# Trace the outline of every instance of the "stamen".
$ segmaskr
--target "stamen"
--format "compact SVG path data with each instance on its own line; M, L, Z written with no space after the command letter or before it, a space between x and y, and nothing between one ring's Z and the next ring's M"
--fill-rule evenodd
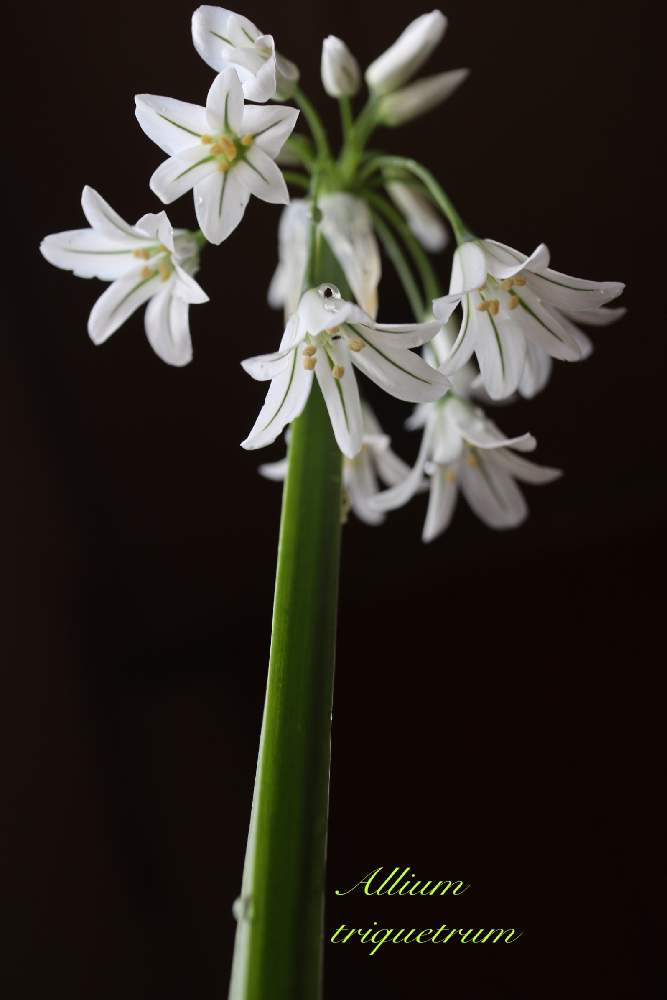
M466 460L468 465L472 468L479 466L479 462L475 454L469 452Z
M521 275L519 275L514 278L514 284L521 287L521 286L525 286L527 283L527 279Z
M307 345L303 350L303 356L310 357L316 355L317 348L313 345Z
M483 300L478 303L476 307L478 311L483 311L481 312L489 311L491 307L491 300Z
M218 143L214 143L211 147L210 151L211 155L217 156L222 154L223 152L222 146Z
M240 140L241 144L245 147L250 147L253 143L254 139L253 135L248 133L243 135Z
M226 155L229 160L235 159L237 155L237 151L235 143L227 136L222 136L219 141L222 152Z
M514 279L511 277L501 280L500 283L500 288L504 291L509 291L512 287L514 283Z
M315 356L303 356L303 365L304 369L309 370L313 370L316 366L317 361Z
M452 483L457 480L457 476L454 470L450 468L446 472L445 477L446 481Z
M218 163L218 172L226 173L230 168L230 163L225 160Z
M150 256L149 251L145 249L138 249L133 252L133 256L139 259L148 260Z
M212 136L207 134L205 134L201 136L201 142L206 145L210 145L214 141Z
M157 268L159 272L160 276L160 280L163 282L169 280L172 270L171 266L169 262L163 260L158 263Z
M352 337L348 342L348 346L350 350L354 352L358 352L362 350L365 346L365 342L359 337Z
M344 366L339 365L335 365L332 370L332 374L333 378L339 380L343 377L345 370Z
M151 277L156 273L154 269L146 265L141 272L141 277L146 280Z
M489 310L492 316L496 316L500 309L500 302L496 299L492 299L494 300L489 300L488 304Z
M511 311L515 309L520 305L520 300L518 296L514 294L510 298L508 307Z
M336 326L333 327L328 329L327 328L327 333L331 335L335 335L339 333L340 331L340 327Z

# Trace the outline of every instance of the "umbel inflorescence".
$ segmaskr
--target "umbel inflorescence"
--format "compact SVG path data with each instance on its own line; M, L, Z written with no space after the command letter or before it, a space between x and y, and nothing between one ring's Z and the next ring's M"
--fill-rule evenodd
M166 363L180 366L192 361L188 308L209 300L195 279L203 247L227 241L241 221L250 197L285 206L279 226L279 262L268 292L271 305L284 310L286 325L277 352L245 360L243 367L253 378L270 382L266 400L242 447L253 450L272 443L302 411L316 380L324 398L344 464L343 481L349 505L364 522L378 524L387 512L428 488L424 541L432 540L449 525L459 490L479 517L494 529L518 525L528 512L517 482L545 483L559 476L558 470L537 466L524 456L537 446L531 434L505 438L479 404L537 395L548 383L553 359L576 362L591 353L592 344L579 325L600 326L613 322L625 311L607 305L624 291L621 283L579 279L552 269L546 245L527 255L497 241L473 235L432 173L412 159L368 150L368 140L379 126L395 127L433 109L452 94L468 74L464 69L413 79L444 35L447 20L439 10L420 16L364 72L370 96L356 117L352 105L363 81L359 65L343 41L330 35L322 45L321 72L324 91L340 103L343 142L336 156L317 112L300 88L298 67L277 52L274 40L242 15L205 5L192 16L192 34L196 51L216 73L203 107L152 94L136 96L136 117L143 130L168 156L150 178L150 188L165 205L192 191L198 230L173 230L165 212L144 215L134 226L127 223L92 188L84 187L81 205L90 227L47 236L40 249L48 261L81 277L95 277L111 283L91 310L88 328L92 341L102 343L144 304L146 336L154 350ZM421 443L412 469L397 456L361 394L356 371L399 400L417 404L406 425L421 432ZM378 240L398 273L415 317L413 324L389 324L377 320L381 262ZM451 229L456 243L447 294L443 294L443 269L429 258L446 247ZM286 461L260 467L267 478L283 478ZM299 111L299 106L310 134L294 133ZM320 273L328 259L345 286L341 294L334 273ZM304 197L290 200L287 185L304 191Z

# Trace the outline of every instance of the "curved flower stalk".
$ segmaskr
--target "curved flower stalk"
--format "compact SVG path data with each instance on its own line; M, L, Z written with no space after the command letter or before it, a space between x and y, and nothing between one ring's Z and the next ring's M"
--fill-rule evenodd
M391 325L377 323L355 304L343 300L336 286L325 284L305 292L296 312L287 324L278 352L248 359L241 364L254 379L272 381L265 402L249 435L241 444L245 449L256 449L272 443L290 422L301 413L308 399L315 376L325 401L338 446L345 457L354 458L363 444L363 424L361 405L353 365L390 394L405 401L427 401L439 398L449 385L448 380L409 349L422 345L434 337L440 327L437 322Z
M150 187L166 205L193 189L196 215L200 228L208 241L217 245L226 239L241 221L251 195L272 204L288 204L289 196L282 174L274 160L294 127L299 113L296 109L280 106L263 107L245 106L239 77L234 69L227 69L216 77L209 91L205 108L168 98L149 95L136 95L136 116L144 131L169 157L151 176Z
M409 475L399 484L371 499L371 506L382 511L394 509L405 504L424 487L425 475L429 484L429 500L422 536L423 542L430 542L449 527L460 488L470 507L485 524L494 529L514 528L526 519L528 508L515 480L537 484L550 482L562 475L559 470L538 466L516 453L533 451L536 446L536 439L528 433L509 439L487 418L482 409L463 396L450 392L439 401L419 405L406 424L410 429L423 429L422 439L417 459ZM435 349L446 347L443 335L439 334Z
M141 306L147 304L145 319L146 335L155 353L168 364L181 367L193 359L188 317L189 305L207 302L209 298L194 279L199 263L199 242L195 233L174 231L165 213L143 215L133 227L124 221L93 188L86 186L82 194L82 208L91 228L63 232L47 236L39 248L46 259L59 268L72 271L78 277L95 277L112 283L95 304L89 316L88 333L95 344L102 344Z
M353 459L345 458L343 464L343 491L349 507L361 522L372 526L381 524L385 519L384 514L373 506L372 501L380 492L380 483L389 486L396 486L409 475L410 470L400 457L393 452L389 436L383 433L377 419L367 403L362 401L363 436L361 449ZM258 470L265 478L275 481L283 481L287 473L288 461L287 457L278 461L261 465Z
M299 80L299 69L291 62L277 53L273 37L262 33L248 18L220 7L205 5L197 9L192 18L192 34L194 46L201 58L218 73L232 67L241 79L244 94L247 100L263 103L274 98L286 100L292 96Z
M568 318L568 314L592 314L622 293L624 285L618 282L597 282L577 278L552 270L549 266L549 251L543 243L529 257L500 243L489 240L471 240L460 245L455 253L449 294L433 302L434 314L444 322L460 303L463 308L461 326L457 339L441 370L447 374L457 370L475 353L484 387L492 399L502 399L516 391L523 376L528 342L533 344L551 357L569 361L581 360L587 350L585 337Z
M368 206L363 200L349 193L340 191L322 195L318 200L318 207L321 214L319 229L337 260L357 301L366 312L375 317L378 307L378 287L381 275L381 259ZM283 307L288 317L297 309L304 285L306 271L310 225L310 204L307 200L295 199L283 211L279 227L279 261L269 289L268 302L275 308Z

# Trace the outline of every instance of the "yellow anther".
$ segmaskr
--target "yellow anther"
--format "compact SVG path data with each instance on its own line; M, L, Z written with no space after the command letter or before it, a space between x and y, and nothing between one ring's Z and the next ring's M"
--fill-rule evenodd
M331 335L335 335L339 333L340 332L340 328L338 326L334 326L334 327L327 329L327 333Z
M155 270L148 266L142 267L141 275L142 279L146 280L151 277L156 273Z
M157 266L160 276L160 280L163 282L168 280L172 272L172 269L170 263L166 261L160 261Z
M201 136L201 142L204 144L208 145L214 142L212 135L205 134Z
M488 306L490 312L492 316L496 316L500 309L500 303L498 299L489 300Z
M527 279L521 275L517 275L513 280L514 284L521 287L526 285Z
M250 147L253 143L254 139L253 135L248 133L243 135L240 140L241 144L245 147Z
M503 279L500 283L500 288L504 291L509 291L512 287L514 283L514 279L510 277L510 278Z
M307 357L315 356L317 349L314 345L307 345L303 350L303 355Z
M357 337L354 337L349 340L348 345L349 349L355 352L359 352L364 348L365 344L361 338Z
M342 378L344 374L345 370L344 366L339 365L335 365L332 370L332 374L333 378L338 380Z
M218 163L218 170L223 173L225 173L229 170L230 166L229 162L225 160Z
M309 370L313 370L316 366L317 360L316 362L316 357L312 356L303 356L303 365L304 369Z
M470 467L474 468L478 466L479 462L476 456L470 451L467 456L467 463Z
M520 303L520 298L516 295L511 295L508 308L512 310L516 309Z
M138 249L133 252L133 256L139 259L147 260L150 256L148 250L144 249Z
M456 472L451 468L446 471L445 477L446 481L452 483L456 481L457 477Z
M488 300L481 300L477 305L477 310L482 312L489 311L491 307L491 302Z
M211 155L217 156L223 154L223 149L219 143L214 143L211 147L210 151Z
M222 151L230 160L235 158L237 154L236 144L227 136L222 136L219 141L220 146Z

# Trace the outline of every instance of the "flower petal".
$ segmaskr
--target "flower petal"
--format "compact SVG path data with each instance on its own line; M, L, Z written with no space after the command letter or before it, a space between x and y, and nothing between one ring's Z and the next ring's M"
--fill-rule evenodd
M144 319L146 336L156 354L168 364L179 367L186 365L192 360L193 353L188 318L188 304L174 296L172 287L168 287L154 296L149 302L146 309Z
M144 236L123 220L99 194L89 186L84 186L81 202L84 213L91 227L101 236L107 238L116 248L129 247L140 247L146 243Z
M246 156L245 160L234 166L232 171L247 190L256 197L266 202L274 204L287 204L289 200L289 194L281 171L272 159L259 147L255 145L250 148Z
M537 443L534 437L528 433L511 438L506 437L494 423L486 417L481 409L461 400L453 399L447 403L447 413L449 417L456 425L461 435L470 443L479 448L486 449L494 449L502 447L511 447L526 451L534 450Z
M335 343L330 343L327 349L318 349L315 373L326 404L336 440L341 451L345 456L351 459L361 450L363 434L363 422L361 404L353 367L349 362L348 352ZM332 372L335 365L343 368L343 376L338 379L334 378Z
M373 507L370 501L378 492L378 486L368 449L364 449L353 459L345 463L344 472L344 485L349 498L351 507L357 517L363 522L370 525L378 525L384 521L384 514Z
M292 365L292 346L274 353L256 356L243 360L240 365L252 378L258 381L263 381L274 379Z
M206 101L206 111L209 128L213 132L240 133L242 125L244 108L243 90L238 75L235 70L230 68L219 73L214 80L209 90Z
M562 476L562 470L539 465L509 450L502 448L494 452L490 458L510 473L514 478L527 483L536 484L544 484L552 482Z
M404 479L389 489L376 495L371 502L376 509L383 511L395 509L407 503L420 489L423 483L425 466L430 453L433 435L433 423L428 423L424 430L415 464Z
M487 259L487 268L489 273L499 281L517 275L524 270L532 271L540 271L548 266L550 258L550 252L545 244L540 244L529 257L503 244L490 240L485 240L483 244Z
M294 350L292 354L292 363L271 382L266 398L255 423L248 436L240 445L247 450L257 449L273 442L287 425L301 413L305 405L312 386L313 372L304 368L299 357L298 351Z
M57 267L71 271L76 276L86 278L96 277L103 280L112 281L131 271L136 271L137 261L133 254L134 249L139 244L135 242L132 247L114 249L114 244L93 229L83 229L64 232L47 236L40 245L40 251L49 262Z
M383 483L390 487L398 484L404 480L410 473L410 468L389 446L381 448L375 448L371 449L374 463L376 467L378 474Z
M205 108L182 101L160 96L144 94L135 96L135 115L144 132L165 152L171 156L182 152L192 146L200 144L202 136L208 133L210 129Z
M434 471L430 483L429 500L422 535L422 539L426 544L445 531L451 520L454 510L458 494L458 489L455 472L449 467L438 466Z
M216 171L198 182L194 190L194 198L197 221L207 240L216 245L224 241L239 224L244 214L249 198L249 191L237 178L237 168L233 168L225 173Z
M526 338L539 346L551 356L560 360L573 361L581 360L582 354L578 335L572 335L572 325L568 328L562 321L557 311L544 305L528 287L514 292L519 302L519 307L513 311L513 318L508 322L513 322L515 318Z
M489 311L481 312L475 308L471 308L471 322L475 327L475 350L484 386L491 399L503 399L515 392L518 386L525 362L526 344L522 329L513 319L501 314L494 316Z
M596 327L603 327L615 323L626 315L628 309L624 307L602 307L592 310L585 310L577 311L567 310L565 314L573 322Z
M95 344L101 344L119 328L139 307L160 290L160 281L157 270L148 278L142 278L140 270L114 281L96 302L89 316L88 327L89 335Z
M241 134L249 134L253 136L255 144L259 147L269 156L275 159L287 139L294 129L299 113L298 109L277 105L262 107L249 105L244 107L242 124L240 130Z
M467 363L475 350L478 327L471 315L475 308L470 301L470 294L465 294L461 302L462 306L462 322L457 336L445 361L438 368L444 374L449 375L459 372ZM434 314L445 317L450 303L443 308L441 299L433 303ZM445 299L453 298L449 296Z
M288 466L288 460L286 456L284 459L271 463L266 463L259 466L258 469L259 474L268 479L274 481L282 481L286 478Z
M462 491L468 504L477 516L491 528L500 529L515 527L524 521L528 513L526 502L516 484L509 473L491 461L487 461L484 455L478 452L478 457L471 456L470 460L462 459L459 463L459 471Z
M211 174L218 172L215 158L210 154L205 146L195 146L163 162L154 172L150 179L149 185L152 191L166 204L173 202Z
M381 275L381 258L369 209L364 201L346 192L336 192L322 195L319 205L322 215L320 230L342 269L354 296L364 310L372 316L376 316L378 305L377 290Z
M209 301L209 297L194 278L189 274L178 264L174 262L174 287L173 294L181 300L189 304L202 304Z
M386 347L375 342L375 335L366 327L349 324L359 338L364 341L364 348L350 355L354 364L379 386L398 399L409 402L430 402L440 398L448 390L449 381L435 369L426 364L419 356L411 351Z
M549 380L553 365L550 355L539 346L530 341L526 344L526 357L522 374L518 388L519 392L524 398L531 399L543 389Z
M407 349L418 347L432 340L438 332L441 325L439 321L405 324L378 324L374 323L370 326L360 323L361 328L371 337L373 343L380 347Z

